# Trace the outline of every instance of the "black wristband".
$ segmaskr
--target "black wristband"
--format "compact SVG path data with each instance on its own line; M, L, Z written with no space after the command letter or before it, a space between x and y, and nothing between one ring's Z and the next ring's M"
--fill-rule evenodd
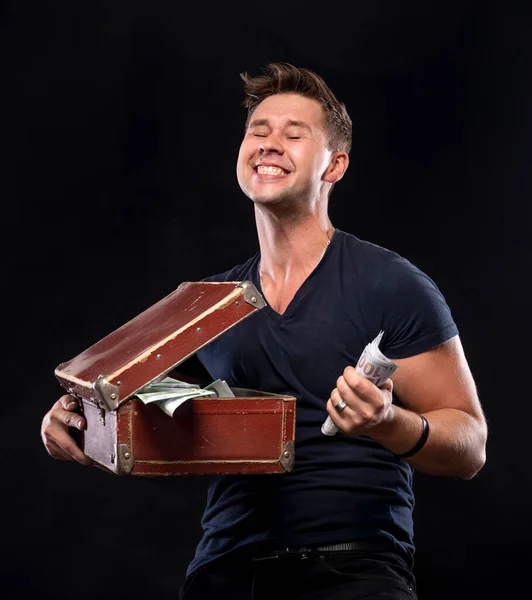
M412 449L403 454L395 455L401 458L407 458L412 456L418 452L425 444L428 438L429 432L429 425L427 419L423 415L419 415L422 421L423 425L423 430L421 435L419 439Z

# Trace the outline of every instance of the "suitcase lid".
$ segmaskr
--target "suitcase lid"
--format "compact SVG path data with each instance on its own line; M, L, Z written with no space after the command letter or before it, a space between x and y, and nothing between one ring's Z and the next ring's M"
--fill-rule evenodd
M70 360L57 366L54 373L61 385L71 394L92 400L102 408L114 411L131 396L148 384L164 376L174 368L238 323L265 306L264 299L251 281L232 282L182 282L178 288L156 303Z

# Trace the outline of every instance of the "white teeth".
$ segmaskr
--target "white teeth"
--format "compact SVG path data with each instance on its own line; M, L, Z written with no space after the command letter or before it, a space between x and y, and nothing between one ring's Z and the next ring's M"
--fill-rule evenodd
M277 167L260 165L262 166L257 166L257 171L259 174L270 175L282 175L286 172L282 169Z

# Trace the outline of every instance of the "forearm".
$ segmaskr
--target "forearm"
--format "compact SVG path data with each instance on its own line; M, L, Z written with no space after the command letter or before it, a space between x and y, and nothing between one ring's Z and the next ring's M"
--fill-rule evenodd
M486 429L484 424L468 413L457 409L448 408L423 413L429 424L430 431L426 442L419 452L405 460L415 468L427 474L453 476L469 480L484 466L485 458ZM395 454L401 454L410 450L416 443L422 432L422 420L417 413L392 405L393 418L373 428L368 435Z

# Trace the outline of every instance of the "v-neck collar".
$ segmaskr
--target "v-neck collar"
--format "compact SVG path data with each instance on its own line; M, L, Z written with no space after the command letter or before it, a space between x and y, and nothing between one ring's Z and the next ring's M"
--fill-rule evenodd
M261 259L260 251L258 254L256 263L253 270L254 283L264 300L265 305L261 311L265 311L268 315L278 321L284 320L290 317L290 315L296 311L298 306L306 295L308 293L311 280L315 278L317 273L321 270L328 261L335 245L338 229L335 228L325 253L315 267L303 281L299 287L283 313L280 313L271 306L262 290L259 271Z

